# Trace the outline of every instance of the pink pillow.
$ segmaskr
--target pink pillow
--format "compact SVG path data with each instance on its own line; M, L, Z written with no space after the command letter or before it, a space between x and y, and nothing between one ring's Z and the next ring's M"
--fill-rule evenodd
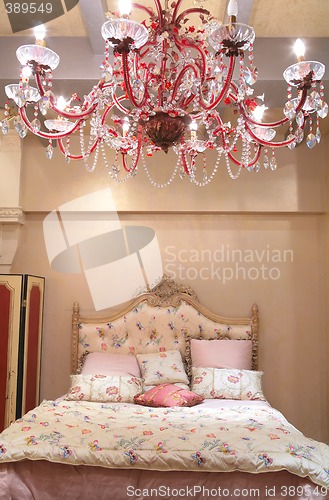
M132 376L139 378L141 377L138 362L135 355L94 352L87 355L80 374L104 375Z
M190 342L192 366L196 367L213 368L223 368L230 369L251 370L252 368L252 340L217 340L191 339Z
M161 384L154 387L143 394L138 395L134 397L134 402L141 405L153 407L186 407L193 406L200 403L204 400L203 396L198 395L188 390L179 387L173 384Z

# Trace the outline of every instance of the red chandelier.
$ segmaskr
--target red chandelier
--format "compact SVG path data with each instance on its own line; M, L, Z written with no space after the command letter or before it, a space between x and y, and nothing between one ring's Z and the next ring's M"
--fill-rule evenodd
M141 164L144 168L151 183L158 187L169 186L177 174L200 186L205 186L214 178L219 166L220 158L224 158L229 174L233 179L237 178L243 168L257 172L262 165L273 170L277 167L274 149L282 147L293 148L305 138L308 147L313 148L320 140L319 118L324 118L328 112L328 105L323 101L324 93L322 78L326 69L321 62L305 61L302 52L298 57L298 62L286 69L283 76L288 84L288 99L283 108L283 118L273 123L263 123L260 112L266 109L262 96L254 96L252 85L257 81L257 70L254 64L253 45L255 34L252 27L237 22L237 2L230 0L228 9L229 23L221 24L205 9L198 6L182 10L183 0L177 0L163 8L159 0L154 0L155 10L139 4L132 4L133 9L140 9L149 19L140 23L129 19L129 8L118 16L111 14L100 30L105 41L105 57L100 69L100 80L82 100L74 93L68 101L55 96L52 85L52 72L59 63L59 56L45 45L42 35L37 35L36 44L18 47L17 56L22 66L19 84L6 85L7 96L15 101L19 112L13 123L20 136L24 138L28 130L34 134L49 141L46 153L50 160L53 154L53 141L57 141L66 160L82 160L90 171L94 170L101 156L113 180L122 182L135 175ZM150 175L147 159L161 151L166 153L172 147L177 156L177 162L165 183L158 183ZM276 130L285 125L289 132L284 141L275 141ZM70 139L73 134L79 134L80 152L72 152ZM8 115L1 123L3 134L8 132ZM199 18L200 27L193 26L189 21L190 16ZM230 120L225 122L223 116L226 110L231 110ZM29 85L33 76L36 86ZM206 158L211 150L211 160ZM90 136L86 142L86 130Z

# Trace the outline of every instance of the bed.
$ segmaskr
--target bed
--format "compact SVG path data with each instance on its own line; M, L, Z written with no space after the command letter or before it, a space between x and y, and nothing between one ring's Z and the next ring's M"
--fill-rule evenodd
M258 308L254 304L248 317L226 318L210 312L200 304L192 289L165 277L154 289L141 294L119 312L107 318L88 318L81 316L78 302L73 305L72 326L72 374L67 393L54 401L45 401L0 433L0 499L77 499L178 498L219 498L230 496L236 498L329 498L329 447L306 437L289 423L280 412L270 406L262 391L262 372L258 370Z

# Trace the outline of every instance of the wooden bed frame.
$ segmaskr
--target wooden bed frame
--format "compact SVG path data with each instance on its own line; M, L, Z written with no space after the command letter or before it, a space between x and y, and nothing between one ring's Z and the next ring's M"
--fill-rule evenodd
M104 317L88 317L80 316L80 311L78 301L73 304L72 327L72 373L77 373L81 362L79 352L79 333L82 325L87 325L97 327L96 325L114 323L123 318L144 303L158 311L161 310L171 308L179 309L183 303L190 305L201 317L214 322L214 326L218 325L221 332L217 338L230 338L230 328L237 326L244 326L248 325L250 329L250 339L252 342L252 369L258 370L258 341L259 319L258 308L255 303L251 309L251 316L235 318L221 316L213 313L200 304L194 291L190 287L177 283L165 275L160 282L153 289L143 293L128 303L120 310L112 315Z

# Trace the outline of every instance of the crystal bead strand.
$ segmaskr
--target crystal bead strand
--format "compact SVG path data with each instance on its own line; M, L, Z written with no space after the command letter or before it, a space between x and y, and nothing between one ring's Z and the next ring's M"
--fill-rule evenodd
M266 170L267 169L269 168L269 164L268 151L266 147L264 150L263 162L263 166Z
M90 169L88 161L90 156L90 152L93 141L91 137L89 137L88 145L87 147L87 151L86 153L85 146L85 140L83 130L85 123L84 121L81 125L80 123L79 132L80 150L83 157L83 160L86 166L87 170L89 170Z
M49 143L46 149L46 157L50 160L52 159L53 155L53 150L52 141L53 140L49 139Z
M181 163L181 156L179 153L178 158L178 159L173 172L169 180L162 184L157 183L153 180L147 167L144 155L143 150L141 150L141 156L143 167L146 173L148 179L153 186L161 189L169 186L173 181L180 167Z
M227 151L224 151L224 155L228 172L230 177L232 180L236 180L239 176L241 172L242 168L242 163L240 163L238 169L236 173L234 175L231 169L229 156Z
M200 187L204 187L210 183L212 181L216 174L218 170L221 157L223 150L221 147L217 147L216 149L218 153L216 161L213 169L211 174L207 178L207 179L202 181L202 182L196 180L195 177L190 179L191 182Z
M134 173L127 173L127 174L124 178L120 179L118 178L119 168L115 165L117 172L115 175L113 167L111 168L108 162L105 145L104 146L104 142L101 142L100 144L102 155L106 169L111 178L118 183L121 184L125 182L134 175L132 174ZM116 151L115 161L117 164L118 156L118 151Z
M4 118L1 122L1 126L2 132L5 136L6 135L9 133L9 120L8 122L9 111L8 102L6 102L5 105Z
M272 153L269 166L270 166L271 170L273 170L273 171L277 169L277 164L275 156L275 150L276 149L272 148Z
M39 108L38 104L35 104L34 109L34 118L31 123L32 129L33 127L33 132L35 133L39 132L41 128L41 124L37 117L38 117Z
M309 115L309 133L307 136L306 140L307 146L311 149L317 144L317 140L316 137L313 132L313 122L312 117L313 116Z

